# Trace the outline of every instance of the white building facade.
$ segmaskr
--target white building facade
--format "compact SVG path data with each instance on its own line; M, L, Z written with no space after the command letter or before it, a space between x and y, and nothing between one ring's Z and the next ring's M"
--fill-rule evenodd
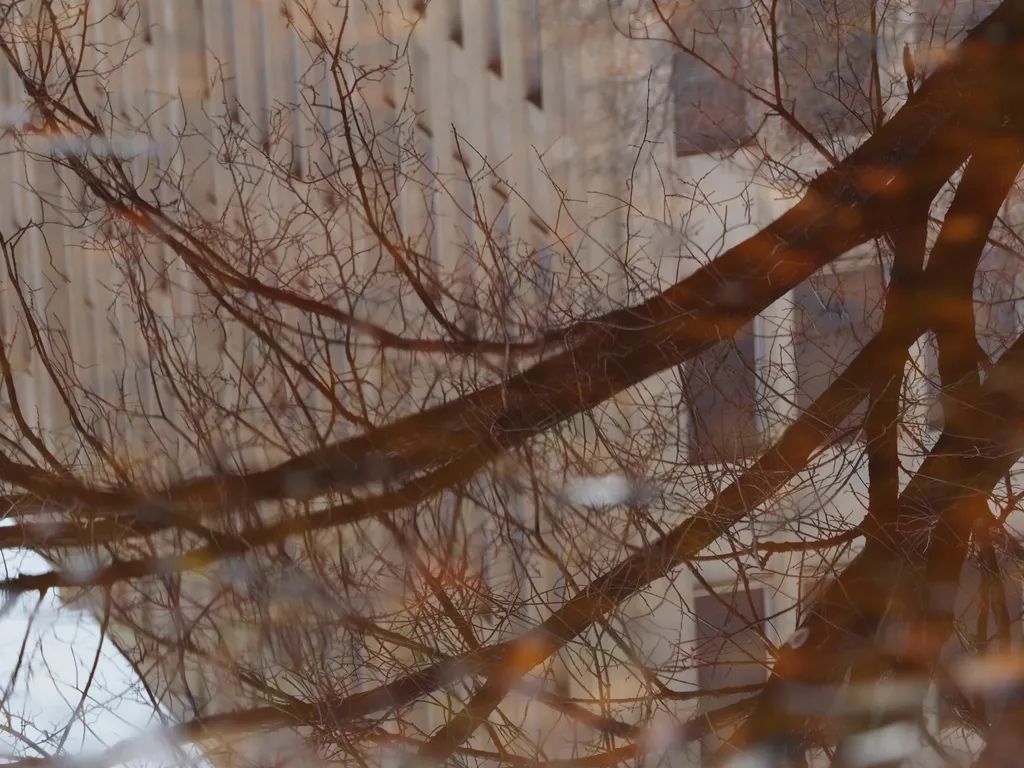
M3 139L0 229L10 246L2 281L4 338L19 406L6 393L11 439L26 429L40 436L32 460L54 459L99 484L128 480L149 489L224 467L254 469L359 431L348 410L375 427L514 374L537 357L489 352L479 362L382 350L342 323L313 330L298 306L281 308L280 333L314 376L293 383L269 341L228 310L204 281L230 270L237 297L249 279L315 298L407 338L438 336L445 325L513 347L546 331L663 290L774 220L796 201L806 180L858 143L906 98L903 43L912 44L922 75L984 8L788 4L777 31L779 78L773 76L763 6L655 4L606 0L431 0L427 3L228 0L67 0L57 21L37 2L14 3L15 20L0 30L27 63L38 59L29 44L47 24L84 44L80 113L92 112L148 205L142 224L97 198L74 165L49 159L79 155L82 136L44 136L13 67L0 65L0 97L10 129ZM243 557L169 579L150 578L113 589L114 636L157 697L183 719L235 710L267 699L251 677L299 699L367 690L429 660L423 648L453 648L452 627L409 602L434 598L398 584L410 557L382 522L301 535L257 567ZM645 475L657 491L647 514L659 525L695 509L820 393L878 327L889 257L875 246L856 250L761 314L737 340L625 393L551 438L561 455L536 475L554 487L573 474ZM536 676L582 700L640 697L647 684L637 669L665 670L679 691L749 684L765 679L772 647L790 637L808 592L825 581L831 551L760 559L755 545L840 531L864 514L867 476L855 430L838 441L781 499L707 558L622 607L623 643L644 657L623 662L610 633L585 640L606 656L599 664L573 649ZM623 510L568 517L561 530L536 509L536 485L517 458L479 482L479 495L447 494L430 509L425 542L444 542L445 526L459 520L468 554L449 570L442 549L425 547L424 561L469 608L482 645L520 632L623 556L620 539L643 541ZM994 249L982 280L981 343L995 355L1021 330L1015 262ZM529 687L503 711L521 727L512 749L558 757L596 737L528 695ZM929 344L920 342L911 376L906 461L912 468L935 435ZM459 707L457 691L398 719L411 745L428 736ZM213 756L261 763L300 742L260 737ZM160 236L158 212L181 226L170 235L207 259L199 270ZM95 550L88 559L162 553L172 540ZM540 518L563 550L538 553L529 529ZM346 645L355 617L372 617L377 629ZM320 506L249 510L272 521ZM379 573L373 595L348 570ZM344 748L324 749L322 760L352 763ZM369 761L397 760L402 750L384 745ZM267 296L250 295L253 313L267 313ZM671 712L680 717L702 705L684 701ZM640 708L621 705L617 718L640 717ZM482 728L472 747L494 748ZM829 46L808 42L832 29ZM316 680L316 664L336 679ZM517 615L500 614L511 596ZM100 168L109 186L119 171Z

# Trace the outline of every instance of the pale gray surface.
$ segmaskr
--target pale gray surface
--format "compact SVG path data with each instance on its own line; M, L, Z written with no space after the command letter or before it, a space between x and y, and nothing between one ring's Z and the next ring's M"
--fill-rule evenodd
M71 758L95 756L122 740L145 736L143 756L122 765L162 767L190 762L161 739L161 732L168 722L152 703L131 666L109 639L101 641L100 624L94 616L61 604L57 596L48 594L40 603L38 595L31 592L19 598L0 622L0 683L3 687L3 699L0 705L0 751L5 759L12 754L32 758L59 754ZM19 550L0 553L5 577L50 570L46 560L35 553ZM96 670L84 701L82 694L95 664ZM28 745L18 734L34 742L35 746Z

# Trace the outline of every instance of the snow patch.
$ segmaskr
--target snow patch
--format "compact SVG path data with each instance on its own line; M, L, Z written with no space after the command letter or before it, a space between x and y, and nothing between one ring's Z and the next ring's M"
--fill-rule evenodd
M901 760L910 756L920 745L920 734L917 726L904 721L855 735L848 740L845 751L846 763L854 768L858 768Z
M50 154L63 157L82 156L95 156L128 159L155 154L155 145L148 137L140 136L130 138L113 140L100 136L56 136L38 138Z
M567 502L576 506L594 509L610 507L628 503L643 503L647 494L645 489L634 481L622 474L610 474L603 476L578 477L568 480L563 489L563 494Z
M1019 685L1024 678L1024 660L1015 654L1001 653L993 653L975 657L965 656L950 667L950 675L964 693L978 693L986 691L999 691Z
M63 570L73 584L82 585L90 583L98 574L102 568L102 564L96 555L89 553L69 553Z
M771 768L773 762L770 758L768 751L764 749L755 749L732 757L725 763L724 768Z
M806 627L799 627L790 638L787 643L792 649L799 649L805 644L810 635L810 630Z
M659 755L671 750L680 744L680 738L679 729L676 723L669 719L667 715L661 715L649 726L644 735L643 742L646 752L655 755Z

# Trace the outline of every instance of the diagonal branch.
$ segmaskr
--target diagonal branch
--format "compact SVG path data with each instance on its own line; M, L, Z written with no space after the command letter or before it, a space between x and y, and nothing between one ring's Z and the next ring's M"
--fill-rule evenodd
M985 88L993 52L980 44L937 72L892 120L848 158L813 181L802 201L771 225L684 280L641 305L617 311L584 325L566 350L508 381L354 438L313 451L263 471L202 477L170 488L147 502L150 506L179 508L183 514L220 516L241 505L264 500L309 499L331 492L428 470L488 445L509 449L653 375L691 359L708 346L734 335L749 319L840 254L889 230L932 197L967 156L991 116ZM1014 44L1021 31L1015 3L1009 2L981 25L980 32L1000 24L1006 28L1005 45ZM136 495L111 493L109 498L77 499L99 513L124 513L130 518ZM95 194L130 216L138 216L105 188L80 161L68 161ZM0 479L21 488L24 476L14 467L0 467ZM43 91L32 92L46 114L56 109ZM44 499L53 496L45 484L35 483L26 489Z
M799 649L783 646L765 694L734 744L784 743L791 756L802 752L805 742L804 718L785 705L787 693L796 686L822 686L841 678L850 659L873 650L869 646L887 612L908 620L929 603L919 593L922 577L936 586L957 582L966 555L967 532L995 483L1022 454L1020 425L1006 418L1021 409L1008 385L1024 355L1024 341L1020 340L996 364L984 386L975 389L970 375L960 379L956 395L964 403L963 389L974 389L969 415L948 426L901 496L897 523L873 532L863 550L830 587L803 626L808 637ZM950 302L971 305L973 277L992 223L1024 160L1024 148L1016 141L987 143L969 162L949 215L928 263L930 301L918 312L931 325L950 309ZM952 603L938 616L931 616L937 636L924 653L936 654L951 630ZM974 216L975 228L965 238L961 216ZM974 371L974 358L970 367L950 364L946 375ZM973 313L969 330L973 339Z
M566 622L560 626L549 627L547 622L521 640L522 652L514 655L512 663L493 671L462 712L437 731L420 754L429 760L442 762L485 721L519 678L565 644L593 620L590 610L568 615L579 624ZM945 78L954 76L959 65L976 74L971 64L1010 67L1007 55L989 46L987 30L991 24L1006 25L1001 30L1017 40L1024 36L1024 7L1012 1L1003 4L988 20L972 31L961 50L957 65L940 72L920 89L919 96L940 81L948 85ZM978 139L989 139L995 126L1003 126L1002 114L1006 92L1013 93L1012 83L1006 83L1005 68L1001 80L998 74L988 78L988 86L972 93L972 106L983 127ZM600 578L579 597L590 596L593 613L600 615L635 592L637 581L646 581L647 574L638 579L632 574L621 574L609 584ZM926 199L910 194L899 200L903 217L918 215L934 194ZM898 113L888 127L895 125L901 116L913 114L917 101L912 99L906 108ZM766 695L759 700L777 710L781 703L776 696ZM670 564L679 556L683 542L666 559ZM819 644L829 630L823 626L815 639ZM905 218L885 222L893 226L907 222ZM686 551L682 558L692 557L697 551ZM814 190L812 183L812 190L801 204L808 202ZM764 720L773 722L777 718L770 715ZM939 96L929 94L926 103ZM955 141L952 136L946 136L945 141ZM722 524L734 522L727 519Z

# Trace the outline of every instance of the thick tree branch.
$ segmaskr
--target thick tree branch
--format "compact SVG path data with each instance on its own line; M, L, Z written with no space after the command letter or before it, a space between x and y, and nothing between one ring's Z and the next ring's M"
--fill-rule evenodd
M892 120L844 161L815 180L801 202L766 229L726 252L711 264L640 306L619 310L586 325L570 342L571 348L507 382L401 420L379 430L311 452L262 471L239 475L219 475L191 480L146 501L151 508L174 507L191 516L219 516L238 506L262 500L309 499L326 493L427 470L489 445L509 449L659 372L692 358L710 345L733 335L751 318L836 256L897 226L934 195L966 157L993 118L992 93L985 86L993 63L992 46L981 42L986 29L1003 26L1007 32L999 50L1014 45L1020 33L1015 2L1007 2L987 20L959 58L936 73ZM91 500L80 494L71 498L101 513L123 512L131 521L131 508L140 506L135 494L104 493ZM68 489L35 481L26 488L26 473L9 466L0 479L47 499L68 503ZM110 203L125 208L102 184L93 183L93 192ZM37 88L32 93L48 115L58 107ZM83 165L71 167L89 184L93 172Z
M864 549L829 588L805 624L807 639L799 649L783 647L766 693L736 741L737 746L759 743L784 744L791 758L801 754L806 744L801 718L785 705L787 691L794 686L833 684L843 676L845 666L861 654L874 652L870 645L886 615L914 622L929 602L921 593L922 586L957 583L966 553L967 534L995 483L1022 454L1020 426L1012 417L1022 409L1009 386L1024 355L1024 342L1019 340L997 363L985 385L975 390L969 415L946 429L901 496L897 523L873 532ZM945 227L928 261L930 295L936 297L924 310L925 321L933 325L949 308L949 300L970 306L974 274L991 225L1024 160L1019 140L989 143L969 162ZM939 632L932 641L940 646L951 629L951 603L930 632ZM958 216L976 216L977 227L965 238ZM948 375L974 368L950 365ZM960 378L966 389L974 388L974 382ZM930 645L926 657L939 651Z

